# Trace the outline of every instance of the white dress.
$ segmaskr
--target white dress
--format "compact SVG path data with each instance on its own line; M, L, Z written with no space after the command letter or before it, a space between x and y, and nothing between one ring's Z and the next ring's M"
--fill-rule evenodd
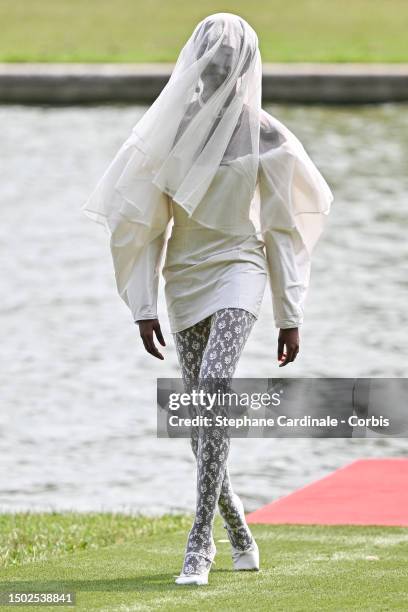
M165 280L165 295L171 332L175 333L193 325L221 308L234 307L246 309L258 318L267 280L271 290L275 324L277 328L299 327L303 323L304 303L310 275L310 257L305 247L299 240L296 230L291 231L286 228L267 230L261 239L254 235L254 226L250 220L241 223L243 231L248 230L248 235L232 235L206 227L189 217L186 211L167 196L170 220L165 231L147 244L133 269L126 293L121 295L130 308L134 321L157 318L157 296L161 272ZM215 212L218 198L234 198L231 214L236 215L248 209L248 192L244 177L229 164L220 166L212 186L205 197L212 199ZM274 193L260 164L258 187L262 207L273 206Z

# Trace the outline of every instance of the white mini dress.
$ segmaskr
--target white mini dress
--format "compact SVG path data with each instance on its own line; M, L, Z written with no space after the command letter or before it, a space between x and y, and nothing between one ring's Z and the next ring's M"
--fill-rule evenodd
M302 326L304 315L304 305L309 284L312 252L324 227L333 197L328 185L298 139L282 123L262 109L257 160L257 174L253 176L253 157L250 152L237 158L229 154L229 144L217 169L197 189L200 197L190 201L189 191L194 185L175 195L167 177L164 186L158 181L157 160L152 160L131 137L123 144L83 208L93 220L104 224L110 236L110 245L118 292L131 311L134 321L156 319L159 279L163 275L165 282L165 295L171 332L176 333L188 328L222 308L243 308L258 317L268 279L271 292L275 327L283 329ZM173 171L180 170L177 163Z
M166 260L162 271L165 282L165 294L170 325L172 332L176 332L191 326L219 309L230 307L242 308L258 316L264 294L267 277L267 269L264 251L264 243L253 235L245 236L236 236L205 227L193 220L181 206L171 201L173 216L172 232L167 244Z
M157 318L157 296L161 272L165 281L165 296L171 332L175 333L184 330L222 308L243 308L258 318L268 278L271 291L276 328L298 327L303 323L304 303L310 275L310 258L305 248L298 240L296 232L274 229L266 232L261 240L256 233L254 224L248 219L241 221L242 235L235 235L207 227L196 221L179 205L166 195L168 199L170 221L166 230L148 244L133 269L126 293L122 295L131 310L134 321ZM214 199L209 203L216 210L217 198L231 198L231 216L248 207L248 187L243 176L229 165L220 165L214 184L216 188L210 189L205 197ZM260 169L258 185L264 207L268 205L268 197L273 198L273 191L269 189L267 177Z

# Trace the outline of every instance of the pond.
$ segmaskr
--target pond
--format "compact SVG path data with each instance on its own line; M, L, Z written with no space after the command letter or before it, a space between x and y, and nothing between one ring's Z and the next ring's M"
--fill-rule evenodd
M1 511L63 509L141 511L147 513L192 510L195 496L194 464L188 441L156 439L155 378L179 376L176 353L169 329L161 285L159 304L160 320L167 344L163 363L145 352L128 310L116 293L106 233L80 212L81 205L145 108L115 105L92 107L1 107L2 141L0 156L3 170L1 184L2 222L0 229L2 252L1 308L2 338L0 437L0 507ZM266 109L282 121L300 138L332 188L335 200L326 230L315 252L298 360L286 368L284 376L327 377L407 377L408 361L407 324L407 193L408 105L385 104L380 106L344 107L271 106ZM407 455L408 445L405 439L376 437L368 439L296 439L232 440L230 466L232 480L248 511L312 481L358 457ZM284 374L276 365L277 331L274 326L270 296L267 290L260 315L240 361L236 376L272 377Z

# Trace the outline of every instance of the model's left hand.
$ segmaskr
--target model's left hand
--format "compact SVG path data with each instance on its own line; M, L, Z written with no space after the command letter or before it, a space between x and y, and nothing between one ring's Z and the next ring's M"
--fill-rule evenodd
M280 362L279 367L285 366L286 364L295 360L297 355L299 351L299 332L297 326L296 328L280 329L278 340L278 361ZM284 352L284 347L286 347L286 352Z

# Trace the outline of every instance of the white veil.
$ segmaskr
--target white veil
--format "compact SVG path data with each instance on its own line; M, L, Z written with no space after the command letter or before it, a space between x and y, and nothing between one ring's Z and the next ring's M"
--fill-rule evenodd
M252 199L256 200L258 172L261 167L278 204L287 211L286 220L275 210L264 208L254 232L261 233L277 221L285 227L297 227L304 243L311 251L320 232L321 216L328 213L332 197L329 187L295 136L283 125L261 109L262 68L257 36L251 26L239 16L228 13L218 13L207 17L198 24L182 50L169 80L159 96L134 127L82 209L92 219L103 223L111 234L115 233L113 243L119 255L125 258L128 272L131 260L135 261L137 248L165 229L169 218L167 195L184 208L191 217L206 226L235 233L247 233L249 227L234 220L234 193L228 198L219 198L210 206L225 207L224 215L208 206L199 206L220 167L231 165L245 177L251 204L248 208L248 218L252 218ZM319 215L304 216L311 212Z

